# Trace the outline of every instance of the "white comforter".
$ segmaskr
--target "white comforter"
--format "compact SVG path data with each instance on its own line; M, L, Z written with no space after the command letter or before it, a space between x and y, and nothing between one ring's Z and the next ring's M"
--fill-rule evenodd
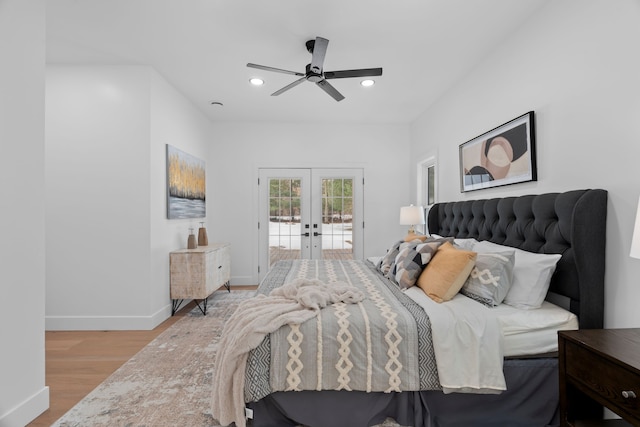
M503 351L501 326L496 316L484 306L460 294L456 295L452 300L444 303L437 303L430 299L419 287L411 287L404 292L427 312L431 322L433 343L439 377L444 393L462 392L467 393L499 393L507 389L503 372Z

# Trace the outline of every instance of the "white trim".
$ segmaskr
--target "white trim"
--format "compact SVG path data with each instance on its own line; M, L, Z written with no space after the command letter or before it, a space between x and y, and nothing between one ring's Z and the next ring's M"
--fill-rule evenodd
M230 280L232 290L234 286L243 286L254 285L257 283L257 279L254 279L254 277L249 275L245 275L247 276L232 276Z
M425 196L425 190L423 187L423 183L425 180L423 174L425 169L432 167L434 168L434 177L435 181L434 190L434 203L437 203L438 199L438 175L437 156L435 155L430 155L417 162L417 169L416 173L417 181L416 185L417 192L416 196L417 204L423 206L427 212L431 205L428 204L428 201ZM427 224L421 227L423 232L427 232ZM428 222L427 216L425 214L425 221Z
M435 155L431 155L417 162L417 204L422 205L426 207L429 206L427 202L424 198L423 183L423 171L425 167L434 166L434 175L436 180L436 184L434 187L434 199L437 203L438 197L438 181L437 176L438 170L437 163L437 159Z
M25 426L31 422L49 408L50 402L49 391L49 387L45 386L36 393L21 403L4 414L0 414L0 427L6 427Z
M49 331L70 330L80 331L81 330L151 330L167 319L171 316L171 305L168 304L153 314L148 316L45 316L45 330Z

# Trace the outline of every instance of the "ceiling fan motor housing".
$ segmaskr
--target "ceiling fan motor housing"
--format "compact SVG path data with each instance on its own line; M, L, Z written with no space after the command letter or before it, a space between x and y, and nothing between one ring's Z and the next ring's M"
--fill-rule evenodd
M318 73L311 70L311 64L307 64L306 67L306 71L305 75L307 80L315 83L320 81L324 79L321 69L319 73Z

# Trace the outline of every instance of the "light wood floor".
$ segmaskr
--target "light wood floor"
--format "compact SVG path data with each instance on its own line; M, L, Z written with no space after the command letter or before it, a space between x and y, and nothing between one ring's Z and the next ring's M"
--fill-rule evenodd
M45 331L45 357L46 369L45 384L49 386L50 398L50 408L28 425L30 427L49 427L104 380L157 336L172 325L194 307L195 303L191 302L173 316L152 330L146 331ZM232 286L232 290L255 289L257 286Z

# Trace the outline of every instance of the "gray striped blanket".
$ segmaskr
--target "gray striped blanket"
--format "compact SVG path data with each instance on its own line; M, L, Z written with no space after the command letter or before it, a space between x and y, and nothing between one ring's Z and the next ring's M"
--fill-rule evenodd
M341 261L333 260L299 260L278 262L259 286L258 293L267 294L273 289L296 279L316 279L325 283L344 282L357 287L365 294L365 300L356 304L337 303L324 308L318 316L298 325L287 325L266 337L260 345L248 354L245 381L245 402L256 401L275 391L326 390L356 390L372 392L385 392L440 389L431 336L430 322L423 309L377 272L370 262L358 260Z

